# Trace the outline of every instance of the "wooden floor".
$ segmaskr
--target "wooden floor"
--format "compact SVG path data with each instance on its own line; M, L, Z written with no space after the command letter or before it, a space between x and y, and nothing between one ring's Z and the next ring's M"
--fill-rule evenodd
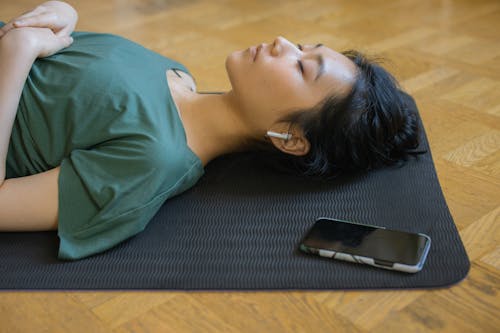
M224 59L229 52L262 42L269 42L278 34L300 43L323 43L338 50L353 47L369 53L377 53L389 59L386 64L418 102L443 192L472 262L471 271L464 281L448 289L405 291L261 292L0 292L0 332L269 332L500 332L500 299L498 292L500 277L500 27L500 0L363 0L230 1L202 0L72 0L80 14L78 29L121 34L161 53L181 60L195 75L200 90L221 90L229 87L224 68ZM33 6L37 0L0 0L0 19L4 20Z

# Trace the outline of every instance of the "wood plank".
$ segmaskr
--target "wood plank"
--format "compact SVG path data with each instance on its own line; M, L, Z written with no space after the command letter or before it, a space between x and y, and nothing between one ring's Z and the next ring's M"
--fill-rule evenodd
M494 250L489 253L488 253L480 259L481 262L489 265L493 267L498 270L500 269L500 246L497 246Z
M470 260L474 260L484 255L493 251L497 247L500 242L500 207L498 207L477 221L471 224L461 231L460 235L462 239Z
M500 283L498 272L482 265L474 264L468 278L459 285L452 288L439 291L431 291L406 307L402 310L391 315L378 327L371 332L448 332L452 333L459 332L497 332L500 325L498 294L498 290Z
M500 158L499 146L500 114L500 4L497 0L455 1L411 0L367 0L362 2L346 0L286 0L272 1L218 0L118 0L114 1L72 0L80 14L78 29L119 34L184 63L194 75L200 90L224 90L230 88L224 65L225 58L230 52L263 42L269 42L279 34L299 43L322 43L337 50L353 48L387 58L383 63L416 99L428 137L442 190L472 262L471 270L466 280L450 288L434 290L400 291L347 291L205 292L127 292L123 291L103 292L3 292L0 296L0 332L221 332L313 332L497 332L500 327L498 293L500 274L499 260ZM1 1L0 20L6 20L38 4L38 0Z
M287 292L255 292L250 294L246 293L217 293L196 292L185 294L177 294L171 301L171 306L166 304L137 319L130 321L114 332L124 332L133 331L144 322L151 323L159 320L162 325L166 323L173 330L178 331L217 331L226 330L233 332L255 332L266 326L266 331L279 332L300 332L304 331L327 332L338 329L344 332L361 332L351 322L319 303L314 296L321 293ZM207 320L212 323L225 323L215 327L207 324ZM172 305L175 304L175 311Z
M73 332L77 333L82 332L109 332L110 328L97 318L93 312L84 305L71 297L65 292L56 292L52 293L42 292L2 292L0 302L0 332L4 333L11 332Z

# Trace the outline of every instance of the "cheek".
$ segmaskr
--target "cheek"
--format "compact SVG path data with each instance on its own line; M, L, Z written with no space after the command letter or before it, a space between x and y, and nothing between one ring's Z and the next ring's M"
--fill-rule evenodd
M285 110L306 108L311 106L312 100L310 97L310 89L303 79L300 72L294 72L292 68L284 68L276 67L269 70L269 73L258 87L261 94L268 101L268 105L272 107L273 110Z
M251 82L262 97L266 97L266 99L273 100L283 103L297 95L301 88L302 80L299 75L293 71L293 68L277 65L271 63L261 67L251 73Z
M307 88L300 72L290 63L278 63L271 61L263 61L256 63L246 62L241 51L237 51L229 55L226 59L226 68L233 90L237 95L240 101L245 107L255 112L267 114L276 112L280 110L305 107L309 106L310 102L307 96Z

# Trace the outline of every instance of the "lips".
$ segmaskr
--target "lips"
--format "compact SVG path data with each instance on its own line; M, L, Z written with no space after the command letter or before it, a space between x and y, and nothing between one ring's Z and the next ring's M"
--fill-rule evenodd
M259 54L263 47L262 43L261 45L256 46L258 47L253 46L249 48L250 54L253 60L254 63L259 55Z
M254 63L256 60L259 55L259 54L263 47L262 43L261 45L259 45L256 49L254 59Z
M252 61L255 61L256 53L257 53L256 48L257 47L253 47L253 46L249 48L250 55L252 59Z

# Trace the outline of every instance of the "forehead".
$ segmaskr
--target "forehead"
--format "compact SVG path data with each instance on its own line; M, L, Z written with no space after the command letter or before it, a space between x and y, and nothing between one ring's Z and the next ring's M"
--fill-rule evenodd
M321 46L314 49L313 53L321 55L324 61L324 75L318 81L319 84L332 86L338 89L340 93L351 87L355 80L357 69L356 65L348 58L342 54L332 49L325 46Z

